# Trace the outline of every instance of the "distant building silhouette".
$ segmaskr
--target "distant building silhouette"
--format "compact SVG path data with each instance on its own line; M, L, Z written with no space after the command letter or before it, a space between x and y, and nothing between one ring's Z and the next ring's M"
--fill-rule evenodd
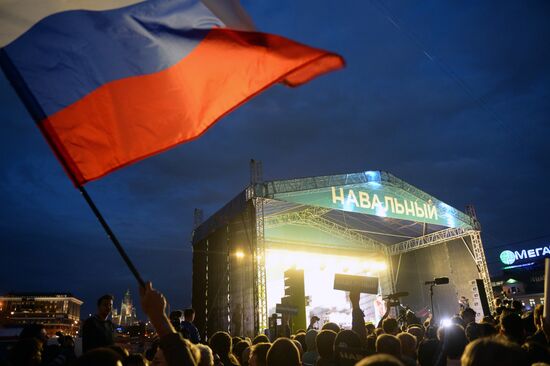
M22 327L27 324L34 323L40 323L45 325L48 335L52 336L59 331L68 335L77 336L80 328L80 308L83 302L69 293L9 293L0 297L0 326L9 327Z
M113 323L123 326L129 326L134 325L138 323L136 312L136 308L134 307L133 302L130 291L128 288L123 298L119 312L115 309L113 309L112 316Z

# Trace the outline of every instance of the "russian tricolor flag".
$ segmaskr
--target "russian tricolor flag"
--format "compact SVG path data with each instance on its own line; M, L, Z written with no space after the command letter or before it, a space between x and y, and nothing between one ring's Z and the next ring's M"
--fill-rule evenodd
M41 0L32 2L34 7L27 9L37 20L30 28L21 18L9 17L9 8L0 11L8 16L0 19L10 32L4 34L0 58L0 64L75 183L80 185L103 176L114 170L198 137L224 115L275 83L282 82L290 86L300 85L323 73L343 67L344 60L333 53L303 45L275 35L226 28L219 9L219 1L177 0L119 1ZM106 2L128 6L105 9ZM21 7L19 0L7 5Z

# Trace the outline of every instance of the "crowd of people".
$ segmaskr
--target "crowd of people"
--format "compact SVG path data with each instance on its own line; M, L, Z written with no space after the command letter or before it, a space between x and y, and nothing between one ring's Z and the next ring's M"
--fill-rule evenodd
M108 319L112 308L112 297L107 295L98 299L98 312L83 323L83 355L75 357L73 337L60 336L55 351L45 346L47 338L44 326L35 324L25 327L18 341L10 351L8 361L9 366L36 366L41 365L64 366L143 366L147 365L186 366L363 366L371 365L388 366L474 366L497 365L507 366L550 365L550 324L543 318L543 305L538 305L531 311L525 311L520 301L496 301L494 314L476 322L476 313L470 308L465 308L447 322L440 322L430 317L423 322L409 311L397 320L386 313L377 325L364 321L364 315L359 306L360 293L349 293L352 310L352 329L341 329L337 324L329 322L316 329L317 318L313 316L308 327L290 334L288 326L273 340L263 333L251 339L219 330L203 343L197 329L193 324L194 310L176 311L166 315L166 298L149 283L140 292L141 307L157 331L158 340L142 354L130 354L124 348L114 345L112 322Z

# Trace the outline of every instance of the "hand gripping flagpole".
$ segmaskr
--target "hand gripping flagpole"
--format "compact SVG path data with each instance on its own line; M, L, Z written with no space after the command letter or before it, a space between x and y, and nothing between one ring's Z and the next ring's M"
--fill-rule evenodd
M50 147L77 188L80 192L102 226L107 235L134 276L142 288L145 288L145 283L131 260L106 221L83 186L79 183L57 147L47 132L43 128L42 121L46 120L46 115L34 96L25 83L20 74L3 48L0 48L0 66L9 81L31 115L33 119L47 141Z

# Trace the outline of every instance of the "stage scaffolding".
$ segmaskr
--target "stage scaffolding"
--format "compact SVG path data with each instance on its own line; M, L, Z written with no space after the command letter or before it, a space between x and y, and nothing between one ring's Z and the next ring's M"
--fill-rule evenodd
M452 285L457 297L469 287L463 280L482 279L488 302L492 312L493 298L491 283L482 243L480 227L473 209L467 209L469 215L457 210L394 176L386 172L377 171L263 182L260 162L251 162L251 183L246 189L205 222L197 226L193 235L193 306L197 312L196 321L200 331L210 336L215 330L240 330L243 335L254 336L268 327L268 316L266 273L266 247L283 243L287 245L314 245L313 241L303 239L301 234L296 236L276 237L282 229L289 228L298 233L317 233L333 239L323 246L332 250L346 249L384 258L390 267L380 277L381 292L385 295L399 291L407 291L407 278L401 275L404 269L411 271L411 267L422 259L411 257L411 253L427 253L434 256L434 262L447 261L457 283ZM238 261L231 256L232 251L244 245L251 259ZM471 256L469 261L460 256L462 263L452 263L456 254L464 252ZM413 202L415 214L421 214L419 220L412 220ZM375 208L375 197L385 197ZM367 198L371 200L372 212L368 211ZM254 314L250 320L246 314ZM345 206L351 199L352 205ZM409 218L404 214L406 208Z

